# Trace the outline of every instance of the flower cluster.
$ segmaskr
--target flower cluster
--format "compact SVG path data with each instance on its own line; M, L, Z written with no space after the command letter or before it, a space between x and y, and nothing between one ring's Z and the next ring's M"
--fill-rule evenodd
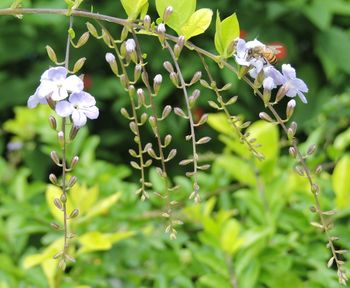
M261 79L264 90L271 91L271 90L280 86L280 93L289 97L294 97L298 95L303 103L308 103L304 93L308 92L308 88L304 81L296 77L296 70L289 64L282 64L282 73L273 66L265 56L268 52L273 58L275 51L256 39L248 42L240 38L236 40L236 48L234 56L235 57L235 61L246 70L253 79Z
M66 117L70 116L74 126L79 128L85 125L87 121L87 118L92 119L96 119L99 115L99 111L96 106L96 102L93 96L83 90L84 86L83 81L75 75L71 75L67 77L68 72L66 68L62 67L53 67L45 71L42 75L40 80L40 84L33 95L29 97L27 104L29 108L33 108L40 104L50 104L50 106L54 108L57 114L62 117Z

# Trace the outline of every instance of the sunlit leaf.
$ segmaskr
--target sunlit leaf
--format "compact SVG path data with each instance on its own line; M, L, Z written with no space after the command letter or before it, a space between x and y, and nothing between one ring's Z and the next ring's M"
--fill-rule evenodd
M63 223L63 212L57 208L54 204L54 199L56 198L60 199L62 192L61 188L58 187L51 184L47 186L46 195L46 201L49 207L51 213L58 222ZM72 209L72 202L68 193L67 195L67 203L66 201L68 215L69 215L74 208L74 206Z
M342 208L349 207L350 205L350 176L349 178L350 172L350 155L346 154L339 160L334 169L332 176L332 183L334 191L336 195L336 204L338 208Z
M181 35L183 35L186 39L190 39L192 37L203 33L209 26L210 25L213 13L210 9L203 8L196 11L192 14L188 20L181 28Z
M196 5L196 0L156 0L156 8L159 16L162 18L165 10L169 5L173 8L173 12L168 20L166 24L173 29L181 36L181 29L190 17L195 11Z
M240 228L239 222L234 219L231 219L227 221L222 229L221 237L220 241L221 247L221 249L230 255L232 255L236 252L243 242L243 239L239 238L239 234Z
M121 0L122 5L129 19L136 19L141 12L145 15L148 7L148 0Z
M216 25L216 31L214 40L215 42L215 47L217 51L222 57L227 58L232 56L233 50L233 42L236 38L240 36L240 30L239 23L235 12L230 16L221 21L220 18L219 12L217 12Z

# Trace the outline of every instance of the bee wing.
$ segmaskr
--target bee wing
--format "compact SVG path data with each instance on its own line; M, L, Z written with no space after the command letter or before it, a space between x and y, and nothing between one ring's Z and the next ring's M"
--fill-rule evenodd
M275 55L281 53L281 50L279 50L283 48L283 46L281 45L268 45L267 47L272 50Z

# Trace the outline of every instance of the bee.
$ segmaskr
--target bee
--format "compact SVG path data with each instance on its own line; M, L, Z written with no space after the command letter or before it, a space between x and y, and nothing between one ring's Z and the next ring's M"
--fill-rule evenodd
M257 46L253 48L249 49L248 53L248 57L252 58L256 58L261 57L265 59L265 61L271 64L276 64L277 60L276 55L280 53L281 51L277 49L282 48L282 46L278 45L274 45L276 46Z

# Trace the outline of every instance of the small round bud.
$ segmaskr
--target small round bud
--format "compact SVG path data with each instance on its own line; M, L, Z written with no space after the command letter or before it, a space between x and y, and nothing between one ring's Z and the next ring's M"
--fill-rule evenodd
M134 73L134 81L137 82L141 75L142 69L142 65L138 64L136 66L135 64Z
M173 8L172 6L168 6L164 11L163 15L163 19L164 23L166 23L172 14L173 12Z
M143 22L143 25L145 30L149 30L151 25L151 17L149 15L145 15Z
M293 115L296 105L296 101L293 99L289 101L287 105L286 112L287 119L288 119Z
M165 23L160 23L157 27L157 32L160 34L164 34L166 32L166 28L164 24Z
M176 43L179 47L180 48L182 49L184 45L185 41L185 37L181 35L181 36L178 37L178 39Z
M162 115L162 119L164 119L169 115L172 110L172 107L170 105L166 105L163 110Z
M134 97L135 93L135 87L132 85L131 84L128 88L128 92L130 97Z
M65 193L63 194L61 194L60 199L62 203L66 203L67 201L67 197Z
M289 153L294 159L297 155L297 152L295 148L294 147L290 147L289 149Z
M197 82L201 79L202 75L202 72L201 71L197 71L194 75L190 82L190 86L191 85Z
M159 91L162 81L162 76L161 74L157 74L154 78L153 86L155 94L157 94Z
M171 81L172 81L172 82L177 88L178 84L178 76L176 72L171 72L169 76Z
M108 52L107 54L106 52L105 58L107 62L107 63L111 64L111 63L115 62L115 57L112 53Z
M315 183L313 183L311 187L311 189L312 193L317 194L319 193L319 186Z
M51 173L49 176L49 179L52 184L57 185L57 178L55 174Z
M71 141L74 140L79 130L79 127L73 126L70 131L70 133L69 137Z
M128 39L125 43L126 52L130 54L130 53L134 52L136 47L136 43L135 43L134 39Z
M54 201L54 205L60 210L64 209L63 208L61 201L57 198L55 198Z
M315 174L318 175L322 172L323 168L322 165L318 165L315 171Z

